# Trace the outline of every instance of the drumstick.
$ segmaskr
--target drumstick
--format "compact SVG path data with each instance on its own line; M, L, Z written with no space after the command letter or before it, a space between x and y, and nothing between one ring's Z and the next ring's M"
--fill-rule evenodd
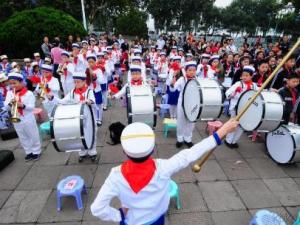
M297 41L292 48L285 56L281 62L275 69L267 79L262 85L259 89L251 98L247 103L242 110L235 118L238 122L256 99L265 88L271 80L272 80L279 70L294 52L300 44L300 39L299 37ZM202 166L208 159L215 149L213 149L206 153L204 157L200 159L194 164L192 169L193 169L194 172L200 172Z

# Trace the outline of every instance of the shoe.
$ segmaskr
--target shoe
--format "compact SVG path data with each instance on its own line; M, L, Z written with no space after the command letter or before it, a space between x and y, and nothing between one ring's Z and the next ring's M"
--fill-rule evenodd
M107 111L107 107L103 107L103 111Z
M181 148L183 146L183 142L181 142L177 141L176 143L176 147L179 148Z
M96 123L98 127L102 126L102 121L97 121Z
M94 162L97 160L97 155L92 155L94 156L90 156L91 161Z
M25 161L26 162L33 160L32 159L33 154L31 153L27 155L26 154Z
M31 157L33 161L36 161L40 159L40 154L32 154L32 157Z
M235 144L231 143L232 144L229 143L225 140L224 142L227 147L233 149L239 147L238 146L235 142ZM236 146L237 146L238 147L236 147Z
M191 142L186 142L185 140L185 143L188 147L189 148L193 147L194 144Z
M82 163L85 157L86 156L79 156L78 161L80 163Z

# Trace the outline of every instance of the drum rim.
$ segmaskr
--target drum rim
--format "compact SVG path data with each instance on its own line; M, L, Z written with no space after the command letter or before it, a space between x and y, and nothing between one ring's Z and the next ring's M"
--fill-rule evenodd
M85 104L81 104L80 115L83 115L84 107L86 105L88 108L91 114L92 120L92 127L93 133L91 146L90 148L88 147L86 142L84 138L80 139L82 140L82 143L85 149L91 149L93 147L95 140L95 124L94 115L92 109L90 105ZM80 118L80 133L81 137L84 137L84 131L83 126L84 128L83 123L84 119L82 118Z
M294 162L293 161L293 160L295 156L296 151L294 150L293 152L292 156L288 162L284 163L277 162L272 156L271 158L271 155L267 146L267 136L270 135L271 132L267 133L266 135L265 142L265 147L268 157L277 164L280 165L286 165ZM276 130L272 131L273 132L280 128L281 127L282 127L289 131L289 130L285 124L280 124L280 125ZM292 137L293 145L294 149L297 148L296 147L296 143L293 135L291 135Z
M192 80L188 80L185 85L183 91L182 102L182 106L184 114L187 120L194 123L199 119L202 111L202 107L201 106L203 103L203 94L201 88L198 89L200 94L200 103L199 112L196 118L197 119L193 121L189 120L185 111L184 104L185 100L184 102L184 94L188 83L192 81L198 82L197 83L199 87L200 85L200 84L197 79L190 79Z
M250 132L248 131L253 131L258 129L262 123L262 122L265 117L265 105L263 102L262 106L263 104L262 111L262 118L261 120L256 127L252 130L248 130L243 127L242 127L245 131ZM235 110L236 111L236 115L238 115L238 107L241 99L247 92L252 91L257 92L256 90L250 89L252 90L248 90L242 93L241 96L240 96L236 106L237 106ZM261 95L259 95L262 99L264 103L264 97L260 94Z

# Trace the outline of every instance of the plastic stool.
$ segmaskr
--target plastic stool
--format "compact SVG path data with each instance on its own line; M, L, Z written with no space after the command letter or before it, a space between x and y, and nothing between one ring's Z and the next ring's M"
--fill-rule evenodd
M165 118L166 114L170 113L169 112L170 105L168 104L160 104L159 106L160 110L159 113L160 111L160 116L161 118Z
M34 114L36 119L38 123L42 123L46 121L46 113L44 112L42 108L34 108L33 110L33 114Z
M176 202L177 208L178 210L182 208L181 206L180 197L179 188L177 184L172 180L170 181L169 192L170 198L176 198Z
M300 212L298 212L298 216L296 220L293 225L300 225Z
M206 130L210 136L211 135L213 134L213 132L217 131L221 126L222 128L223 123L220 121L209 121L211 122L207 122Z
M171 129L175 129L176 131L177 127L177 121L174 119L165 118L163 122L164 125L163 130L165 139L168 135L168 131Z
M40 123L39 129L42 140L43 140L46 135L50 135L50 121L46 121L48 122L45 122L41 124Z
M81 195L82 192L87 193L84 181L80 176L74 175L73 176L69 176L63 179L58 183L57 188L57 211L60 211L61 209L61 198L65 196L72 196L76 198L76 203L79 210L83 209L83 205ZM66 188L66 184L73 180L77 182L76 183L73 188L67 189Z

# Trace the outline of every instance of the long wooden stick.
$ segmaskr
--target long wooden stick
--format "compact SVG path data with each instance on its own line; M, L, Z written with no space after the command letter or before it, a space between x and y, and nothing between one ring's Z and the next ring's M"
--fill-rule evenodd
M244 107L241 112L235 118L238 122L241 118L249 108L256 99L265 88L271 80L272 80L279 70L290 57L294 52L300 44L300 39L299 37L297 41L294 45L275 69L272 73L262 85L259 89L251 98ZM208 159L215 149L214 149L206 153L204 157L200 159L194 164L193 169L194 172L198 172L200 171L202 166Z

